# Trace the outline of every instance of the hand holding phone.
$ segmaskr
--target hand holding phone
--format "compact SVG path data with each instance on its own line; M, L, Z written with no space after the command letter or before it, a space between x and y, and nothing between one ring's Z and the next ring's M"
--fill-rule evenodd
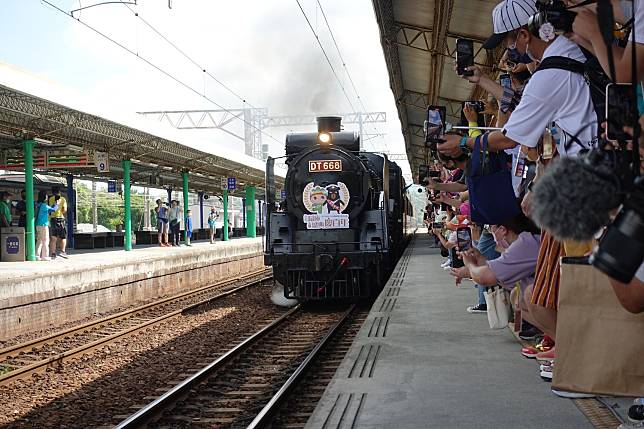
M457 232L457 246L458 250L462 252L470 249L472 245L471 232L469 227L463 227L457 229L456 234Z
M473 42L472 40L460 38L456 40L456 51L457 73L460 76L473 76L474 72L470 70L465 70L469 67L474 65L474 53Z

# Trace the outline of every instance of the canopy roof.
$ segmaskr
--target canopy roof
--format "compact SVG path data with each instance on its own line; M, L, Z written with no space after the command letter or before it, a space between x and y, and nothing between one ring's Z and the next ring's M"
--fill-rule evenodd
M491 74L494 70L492 66L497 63L501 52L489 52L482 49L481 45L492 33L491 11L500 0L372 0L381 36L381 41L390 79L390 86L394 94L401 123L409 162L415 177L419 166L427 161L427 152L424 144L423 129L426 107L430 105L441 105L447 108L447 122L459 123L462 101L481 99L485 95L473 85L457 76L454 69L456 38L474 39L475 62Z
M190 191L204 191L212 193L221 190L221 178L236 177L238 188L247 185L257 186L263 195L265 165L262 161L233 150L217 154L195 149L181 131L148 120L133 112L129 114L115 111L108 111L103 105L93 105L56 85L6 64L0 63L0 150L7 154L22 148L21 141L26 138L44 139L44 143L37 143L37 149L81 153L105 152L109 155L110 169L108 173L98 173L96 166L65 169L56 168L58 172L66 171L85 178L122 178L121 160L132 159L131 179L134 184L164 187L182 188L181 170L190 171ZM283 184L283 171L276 171L278 186Z

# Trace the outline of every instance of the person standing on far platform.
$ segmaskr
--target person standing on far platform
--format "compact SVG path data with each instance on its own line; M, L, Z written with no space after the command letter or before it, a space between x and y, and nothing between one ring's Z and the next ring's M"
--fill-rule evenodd
M187 246L191 246L191 240L193 228L191 210L187 210L187 215L185 224L186 238L186 244Z
M215 242L216 222L218 215L215 210L215 207L211 207L211 209L210 213L208 217L208 221L210 236L210 244L213 244Z
M180 246L180 224L181 214L179 204L177 200L173 200L170 207L168 216L170 224L170 233L172 241L172 246Z
M161 199L156 199L157 206L154 210L156 215L157 220L158 240L159 246L164 247L170 246L168 239L169 226L168 215L168 209L165 204Z
M19 216L18 226L24 228L26 227L26 194L25 190L21 190L21 198L16 205L16 210Z
M51 236L50 246L51 258L55 260L56 256L57 243L58 245L59 251L58 255L64 258L67 258L66 249L67 225L66 227L67 203L66 198L61 195L60 189L57 185L52 188L53 195L48 200L48 205L51 206L57 205L57 209L50 214L50 238Z
M58 210L58 205L50 206L47 203L47 192L41 190L38 194L38 199L35 205L35 219L36 235L37 239L36 244L36 256L38 260L47 261L51 259L49 256L49 246L50 244L49 229L50 224L49 219L49 213Z
M0 193L0 228L10 227L12 218L11 213L11 194L5 191Z

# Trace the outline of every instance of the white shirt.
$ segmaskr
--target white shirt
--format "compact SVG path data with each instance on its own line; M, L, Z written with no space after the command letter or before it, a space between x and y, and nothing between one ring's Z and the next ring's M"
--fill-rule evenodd
M577 142L571 142L567 152L565 146L570 137L566 134L575 136L588 149L597 143L597 119L592 101L589 87L582 75L559 69L546 69L533 74L524 90L520 103L510 117L504 128L505 135L518 143L531 147L536 146L545 129L553 121L567 133L562 133L558 147L560 155L575 156L582 148ZM577 45L560 35L544 52L543 59L552 56L564 56L584 63L587 59Z
M631 31L629 38L630 41L632 41L635 35L635 41L639 44L644 43L644 7L639 7L641 0L637 0L634 2L635 10L635 31ZM624 3L627 9L625 15L631 15L631 2L628 1ZM630 55L630 51L626 52Z

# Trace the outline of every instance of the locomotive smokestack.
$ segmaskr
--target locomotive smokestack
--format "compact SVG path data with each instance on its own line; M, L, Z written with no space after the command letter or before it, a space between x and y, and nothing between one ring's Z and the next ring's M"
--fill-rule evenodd
M318 117L316 118L318 126L318 133L322 133L339 132L341 131L341 122L342 118L334 116L326 116L324 117Z

